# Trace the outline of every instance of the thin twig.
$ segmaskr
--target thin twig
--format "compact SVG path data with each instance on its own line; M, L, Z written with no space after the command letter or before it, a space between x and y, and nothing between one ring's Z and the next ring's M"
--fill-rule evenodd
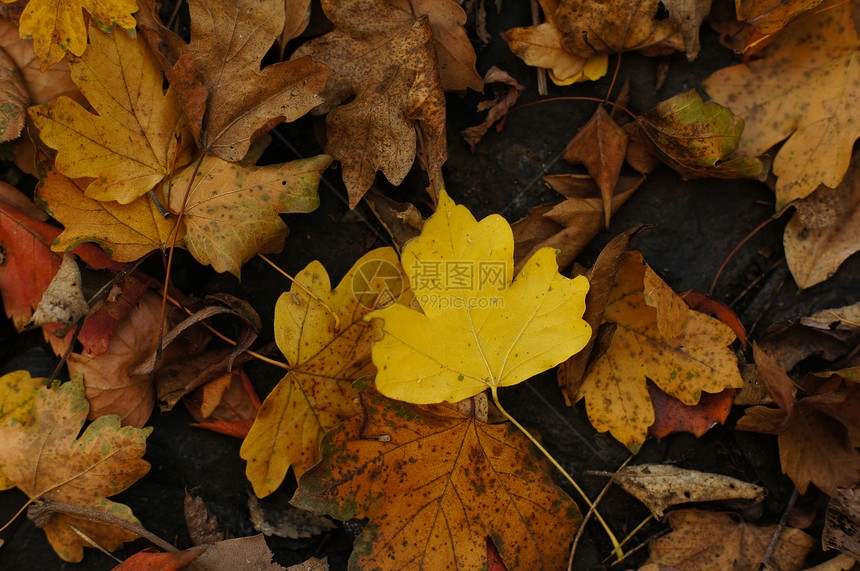
M657 538L669 532L670 530L666 529L658 532L654 534L647 538L642 542L634 548L624 554L623 556L612 563L611 566L615 566L616 565L631 555L647 545L652 541ZM649 520L647 519L639 526L637 526L637 529L646 522ZM649 519L654 516L653 515L649 516Z
M794 506L798 496L798 489L795 487L792 492L781 518L773 534L759 565L759 569L767 568L767 563L773 554L781 534L786 524L791 511Z
M736 304L754 287L772 271L785 262L785 257L783 257L769 267L760 275L756 278L737 296L727 305L733 309Z
M572 567L577 546L580 539L583 534L586 524L595 510L597 505L608 490L614 481L614 477L618 471L624 468L630 461L634 457L631 454L616 471L615 474L612 474L609 480L596 498L583 519L578 529L571 548L569 558L567 570L572 571Z
M76 505L48 500L42 500L41 502L30 506L28 510L28 516L37 526L42 527L47 524L53 514L58 513L80 516L90 520L104 523L118 527L135 535L146 539L163 550L169 552L175 552L179 551L176 547L138 525L104 512Z
M739 242L725 259L716 274L709 290L709 295L712 296L717 283L725 267L732 258L746 242L767 225L779 218L779 216L775 217L770 217L756 227Z

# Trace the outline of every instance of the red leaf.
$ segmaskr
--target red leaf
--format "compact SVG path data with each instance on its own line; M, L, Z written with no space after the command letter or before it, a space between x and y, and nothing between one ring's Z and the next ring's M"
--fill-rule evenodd
M112 571L178 571L184 569L209 547L207 546L199 546L184 551L169 553L163 553L153 552L146 550L139 552L129 558L124 562L112 569Z
M716 424L724 422L730 411L734 397L735 389L727 389L718 393L702 393L699 403L693 406L686 405L677 399L668 395L649 381L647 385L655 412L655 422L649 427L648 434L657 438L662 438L670 434L678 432L690 432L699 437Z

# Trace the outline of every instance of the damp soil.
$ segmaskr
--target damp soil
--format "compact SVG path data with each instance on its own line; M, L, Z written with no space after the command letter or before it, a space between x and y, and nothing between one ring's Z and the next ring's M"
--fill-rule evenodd
M708 291L724 260L751 231L774 214L774 196L762 182L711 179L686 181L665 166L655 170L576 261L590 267L603 246L615 235L641 223L656 225L636 239L634 246L675 291ZM524 216L530 207L560 199L540 179L545 174L581 172L560 159L568 141L594 111L596 103L561 101L532 106L513 112L501 133L492 129L471 153L458 132L484 119L475 109L481 94L448 95L449 158L443 170L449 194L479 217L499 212L512 222ZM249 518L248 499L251 492L239 454L240 440L190 427L192 419L180 406L168 414L153 413L145 458L152 466L150 472L115 500L128 504L147 529L183 549L191 546L183 514L185 491L200 497L236 538L257 533ZM752 337L777 321L859 301L860 257L850 258L830 281L799 292L781 259L784 218L769 224L740 247L721 273L712 295L732 305ZM669 463L682 467L725 474L766 486L769 494L759 508L743 512L743 516L762 524L777 523L794 487L780 471L775 437L733 430L735 415L700 438L685 433L647 441L633 463ZM548 449L594 498L606 482L586 470L615 470L628 456L626 449L607 435L597 433L589 424L582 404L566 407L551 371L515 387L500 390L501 400L513 415L540 436ZM321 207L312 214L285 216L291 230L284 252L272 259L293 275L314 259L323 262L335 283L365 251L390 244L384 231L363 205L350 214L338 169L326 171L320 189ZM699 85L711 73L734 62L731 52L719 44L717 34L704 25L700 57L689 63L682 54L652 58L624 53L616 86L631 83L629 108L640 112L671 96ZM264 331L259 344L273 340L272 319L276 298L290 285L258 258L243 267L242 280L201 269L189 256L180 256L173 269L177 287L196 297L223 291L251 302L263 319ZM111 569L117 561L90 548L80 564L65 564L53 553L42 532L22 516L0 534L0 570L64 570L93 571ZM485 47L474 39L481 76L493 65L506 70L526 88L520 102L537 101L536 73L509 52L498 32L531 23L528 2L507 0L500 15L488 1L487 26L494 39ZM345 569L353 538L362 526L358 521L310 539L266 538L278 562L287 566L314 556L328 556L332 569ZM37 331L18 335L9 321L0 323L0 373L23 369L45 377L57 363ZM321 152L312 118L279 127L264 160L278 163ZM621 491L610 489L599 509L618 537L624 537L649 515L644 507ZM591 522L580 543L573 569L607 569L611 548L602 529ZM392 198L414 202L428 215L427 179L417 167L397 189L379 178L378 185ZM574 95L603 98L610 85L610 77L595 82L563 88L549 84L549 97ZM246 368L259 394L265 397L281 377L276 368L253 361ZM818 512L808 532L820 536L827 496L813 488L798 500L799 508ZM7 522L27 499L15 489L0 493L0 522ZM280 489L264 501L274 509L286 506L296 486L290 475ZM653 520L640 529L628 545L637 546L667 527ZM647 556L647 549L639 549L617 568L637 568ZM149 545L140 539L114 554L122 560ZM666 84L656 88L660 66L669 67ZM155 276L164 275L160 262L151 262L146 269ZM808 559L812 564L826 557L817 551Z

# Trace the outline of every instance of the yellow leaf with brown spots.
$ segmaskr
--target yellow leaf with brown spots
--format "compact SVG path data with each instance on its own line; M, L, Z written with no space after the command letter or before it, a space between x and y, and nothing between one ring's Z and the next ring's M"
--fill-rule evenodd
M67 251L84 242L95 242L116 262L131 262L156 249L167 249L172 243L172 233L177 221L175 217L165 218L159 211L152 197L148 193L125 205L114 201L100 202L86 196L80 180L73 180L55 171L50 171L40 183L37 197L51 216L64 225L65 229L50 246L55 251ZM180 243L185 230L180 230Z
M133 35L136 24L132 14L138 10L136 0L30 0L21 16L19 27L21 38L33 38L35 52L41 61L41 68L44 72L52 65L62 60L68 51L77 56L82 56L87 46L87 31L83 11L89 12L91 24L96 24L103 31L109 33L118 25ZM7 3L13 0L2 0Z
M164 194L168 196L169 209L176 214L182 212L186 227L184 245L199 262L212 265L219 272L228 271L239 277L241 266L258 253L281 252L288 228L279 216L280 213L303 213L315 210L320 203L317 191L321 175L331 162L331 157L323 155L275 165L259 166L231 163L207 154L198 165L193 163L175 175L170 190L165 182Z
M78 438L89 410L81 377L54 389L42 388L36 393L30 420L24 424L8 416L0 427L0 471L33 500L43 499L73 504L104 512L136 524L141 525L127 506L106 499L128 488L149 470L149 463L141 459L145 451L145 440L153 428L140 429L129 427L120 428L119 418L115 415L102 416L91 423ZM56 553L65 561L78 562L83 558L83 546L91 545L76 532L75 527L108 551L118 549L123 543L137 538L134 534L111 525L68 514L56 514L42 527Z
M576 504L552 482L543 462L536 459L526 438L510 424L488 424L440 405L420 407L361 392L361 413L330 432L322 443L323 460L303 475L291 504L320 514L325 513L341 520L369 517L370 521L355 541L349 569L487 569L487 538L491 537L507 569L550 570L565 569L571 542L582 518Z
M363 322L363 318L372 308L395 301L410 302L411 294L405 287L396 253L392 248L379 248L360 258L335 289L331 290L328 274L319 262L313 262L298 275L290 291L282 294L275 307L275 338L291 369L265 400L239 454L248 462L246 474L259 498L272 493L282 482L289 467L299 476L320 459L319 444L325 432L359 412L355 401L358 393L351 388L354 381L376 371L370 359L371 343L379 338L381 322Z
M748 155L758 155L786 138L774 161L773 170L778 179L776 184L777 210L793 200L805 197L822 184L834 188L841 182L848 168L854 142L860 135L860 56L857 27L852 14L851 2L831 2L829 6L821 8L781 31L767 48L763 58L748 64L741 64L718 71L705 80L704 88L714 101L726 106L746 121L739 151Z
M31 416L35 395L39 388L45 385L46 378L32 378L28 371L15 371L0 377L0 424L8 418L13 418L22 425L27 423ZM0 470L0 491L16 487Z
M702 392L716 393L728 388L740 388L743 384L735 356L728 346L734 341L735 335L728 326L704 314L689 309L643 261L640 252L624 253L603 317L604 323L613 325L615 329L606 352L596 360L588 371L577 395L577 400L585 398L587 412L592 425L600 432L610 431L613 436L635 453L639 450L655 417L645 379L653 381L665 392L688 405L697 405Z
M57 150L56 169L72 178L89 177L93 179L84 192L91 198L127 204L151 190L172 170L188 162L193 141L172 90L162 91L163 73L145 41L131 39L122 31L109 36L97 30L92 24L89 49L81 59L70 62L72 78L95 111L92 113L68 97L62 96L55 102L30 108L29 113L44 143Z

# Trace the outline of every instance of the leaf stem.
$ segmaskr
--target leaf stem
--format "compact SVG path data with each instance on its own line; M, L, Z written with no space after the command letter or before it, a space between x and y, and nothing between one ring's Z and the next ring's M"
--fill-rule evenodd
M490 387L493 400L500 412L530 440L544 455L551 463L565 478L581 496L589 507L589 509L593 507L593 503L572 477L538 441L533 435L520 424L504 409L499 400L496 386ZM594 509L594 514L606 532L613 546L613 550L616 556L620 558L623 557L623 552L617 539L599 512Z
M271 266L277 271L288 279L325 308L335 319L335 331L340 331L340 320L338 315L323 301L306 287L278 266L267 257L259 252L257 255Z
M11 519L0 528L0 532L4 531L8 526L12 524L23 511L34 502L34 498L30 498L12 517Z

